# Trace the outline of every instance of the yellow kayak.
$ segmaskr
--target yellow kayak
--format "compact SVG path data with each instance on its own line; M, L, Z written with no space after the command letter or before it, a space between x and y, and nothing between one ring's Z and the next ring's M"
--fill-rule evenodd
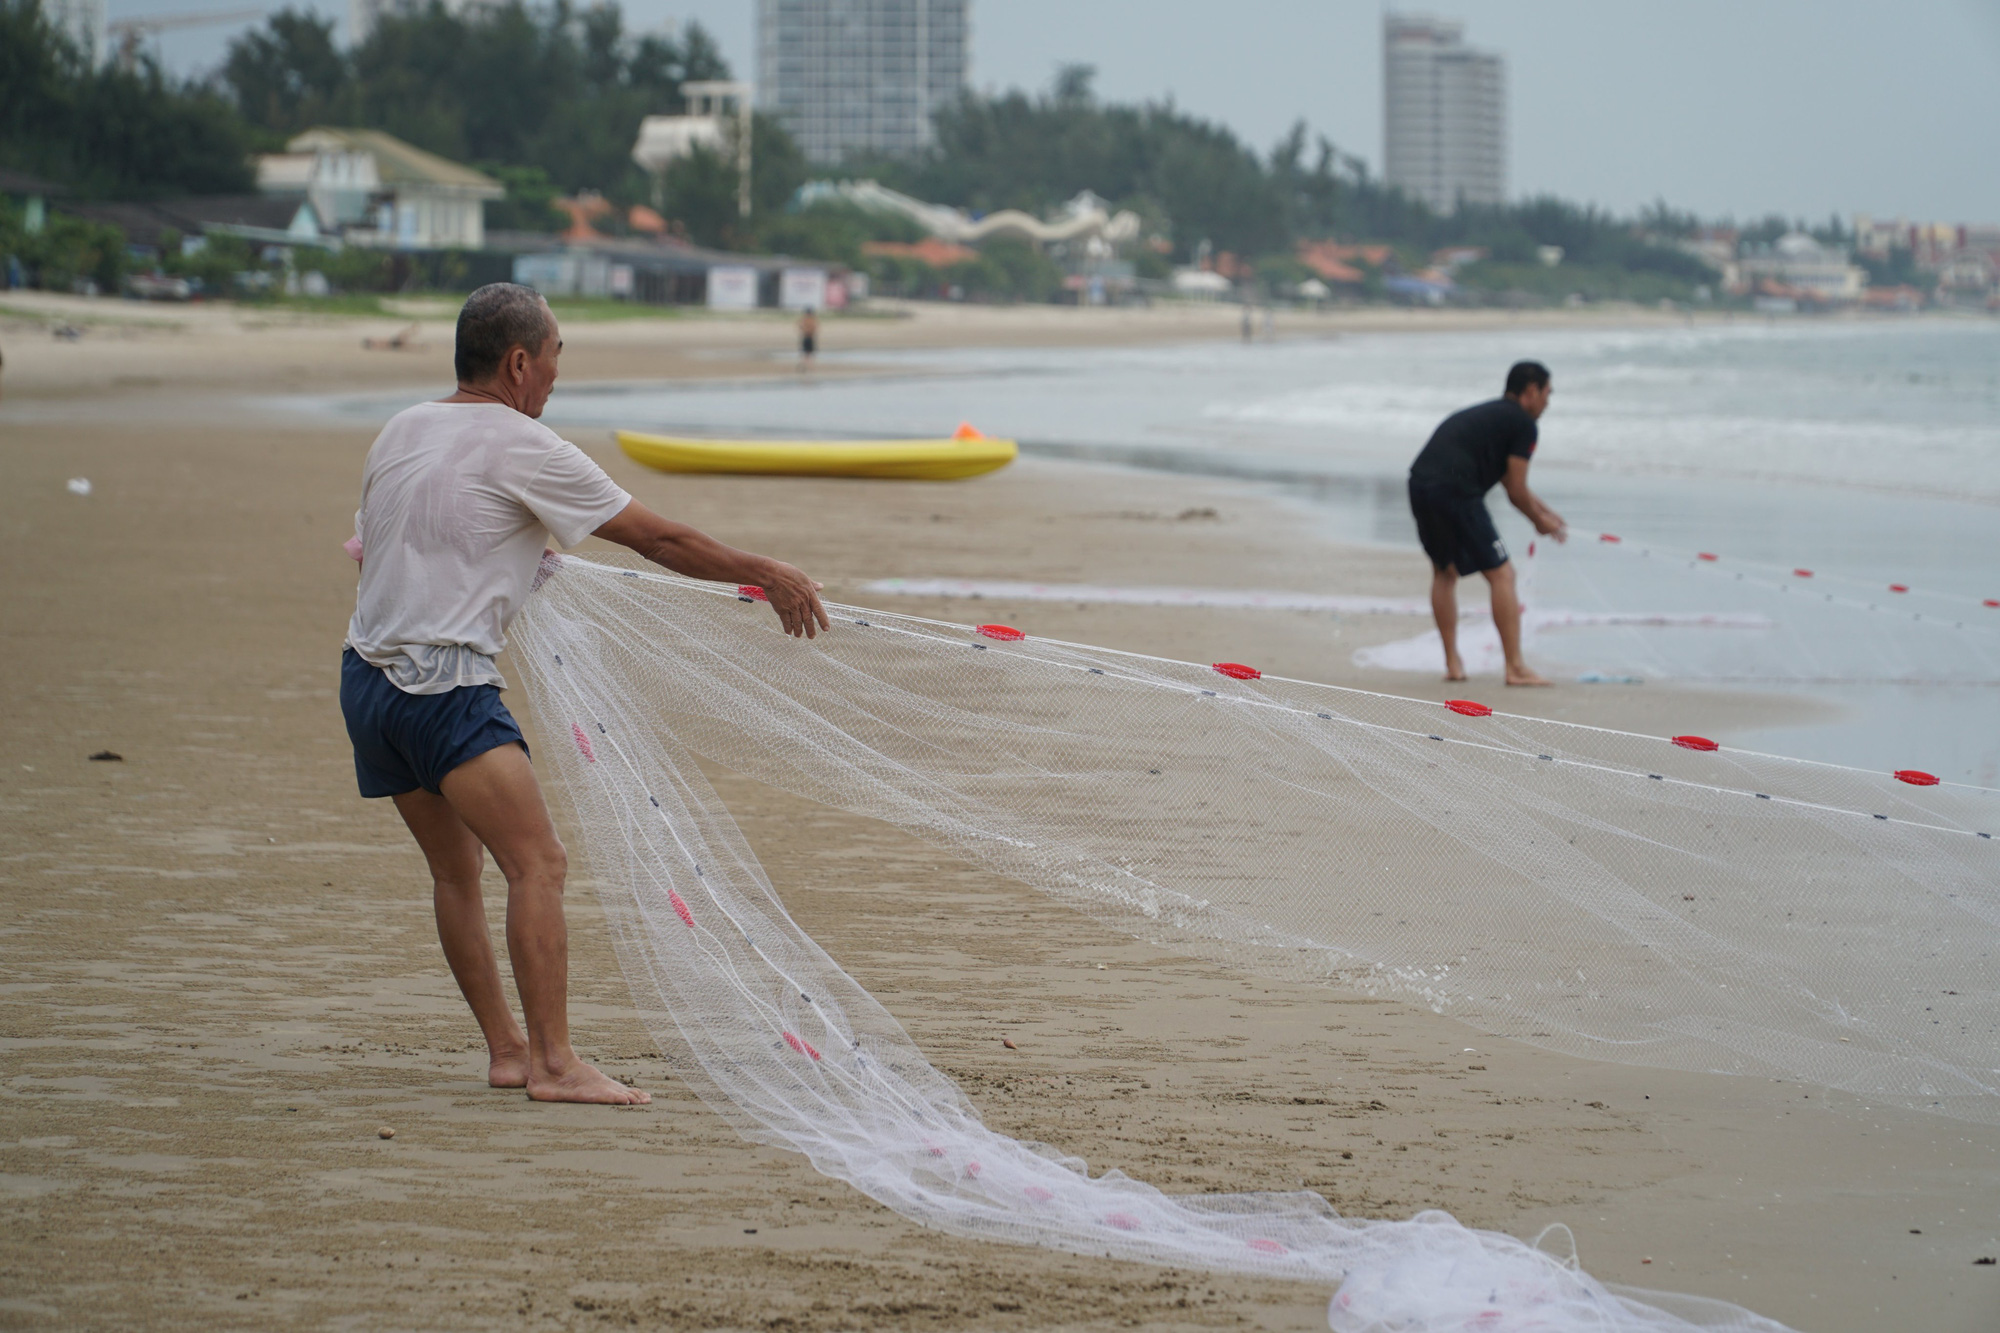
M667 472L860 477L884 479L951 480L972 477L999 469L1015 459L1018 447L1014 441L987 438L966 424L950 439L875 441L771 441L676 438L625 431L615 432L622 451L636 462Z

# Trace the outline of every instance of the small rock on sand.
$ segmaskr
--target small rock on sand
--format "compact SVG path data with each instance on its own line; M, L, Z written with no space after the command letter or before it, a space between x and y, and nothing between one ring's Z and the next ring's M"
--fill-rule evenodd
M1002 1043L1005 1048L1011 1050L1018 1049L1015 1042L1010 1038L1003 1037Z
M377 1130L379 1138L386 1140L393 1139L396 1133L395 1128L384 1126Z

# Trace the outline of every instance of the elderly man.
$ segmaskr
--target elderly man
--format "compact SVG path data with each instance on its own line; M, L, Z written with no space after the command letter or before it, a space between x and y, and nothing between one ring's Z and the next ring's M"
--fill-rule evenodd
M538 421L556 380L562 342L554 316L535 291L504 282L480 288L468 298L457 321L455 394L407 409L389 421L367 455L356 526L361 579L343 656L341 698L362 796L391 798L427 859L434 881L435 916L445 956L488 1044L490 1085L522 1089L537 1100L630 1104L651 1100L577 1058L567 1022L567 939L562 900L567 863L518 727L499 697L505 683L493 660L529 588L548 537L567 548L593 533L691 577L763 586L787 633L810 637L828 624L813 581L787 563L733 549L651 512L618 487L592 460ZM508 882L506 940L526 1023L517 1023L505 999L487 927L479 880L487 850Z

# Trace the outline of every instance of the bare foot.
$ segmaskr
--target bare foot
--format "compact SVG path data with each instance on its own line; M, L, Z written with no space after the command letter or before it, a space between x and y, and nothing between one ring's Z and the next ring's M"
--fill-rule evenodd
M1444 680L1448 682L1464 681L1468 679L1462 660L1455 655L1447 657L1447 668Z
M497 1088L526 1088L528 1081L529 1064L527 1051L524 1047L517 1051L505 1053L495 1052L491 1054L489 1066L489 1086Z
M570 1102L619 1105L648 1104L652 1101L649 1093L630 1087L611 1078L586 1062L575 1060L560 1075L531 1070L526 1080L527 1096L536 1101Z
M1553 683L1526 667L1510 667L1505 671L1505 684L1511 686L1549 687Z

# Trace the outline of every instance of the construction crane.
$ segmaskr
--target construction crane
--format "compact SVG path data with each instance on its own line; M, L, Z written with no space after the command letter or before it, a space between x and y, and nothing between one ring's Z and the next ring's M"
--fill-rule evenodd
M144 40L166 30L235 22L265 17L266 9L254 8L122 19L105 24L105 32L115 43L116 60L120 70L131 71L136 67Z

